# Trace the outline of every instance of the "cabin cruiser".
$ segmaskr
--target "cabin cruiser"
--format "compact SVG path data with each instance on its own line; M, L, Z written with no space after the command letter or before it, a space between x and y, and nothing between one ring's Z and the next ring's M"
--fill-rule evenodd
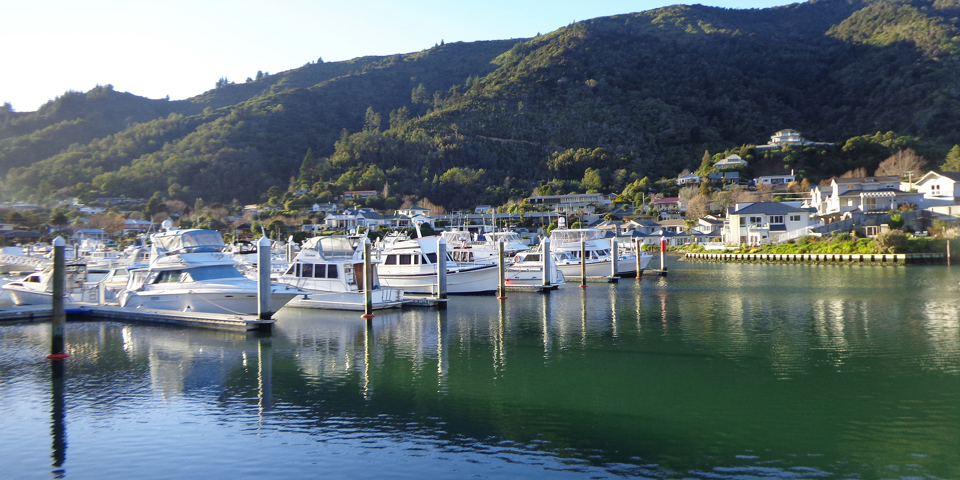
M127 285L117 296L120 307L171 310L227 314L257 314L259 308L257 280L243 275L234 259L223 252L224 242L221 234L215 230L195 229L175 229L169 221L164 221L164 231L152 235L151 260L147 267L130 270ZM278 310L302 291L290 286L270 283L270 308L274 311Z
M441 236L430 236L413 239L391 238L381 243L378 249L380 262L378 266L378 273L381 285L401 289L406 293L437 294L438 286L438 244ZM446 260L447 294L489 294L497 292L499 281L498 267L496 263L478 264L462 264L454 261L447 251Z
M472 234L467 231L457 230L443 232L442 236L447 243L452 258L459 263L497 263L499 256L499 243L502 239L504 243L504 254L506 259L512 258L519 253L529 250L528 246L524 244L518 233L511 231L488 232L480 234Z
M7 291L16 305L50 305L52 301L53 279L53 265L49 265L41 271L32 273L21 279L13 281L3 285L2 289ZM86 264L81 262L69 262L64 264L65 275L64 292L64 299L69 302L83 301L87 276Z
M584 229L556 229L551 232L550 239L557 268L568 278L581 276L581 242L583 242L586 255L586 276L611 276L612 269L611 260L616 258L618 275L632 276L637 274L637 254L640 255L640 274L653 257L645 252L628 252L624 250L617 252L611 252L611 244L604 236L604 232L594 228Z
M513 263L505 267L504 271L505 281L508 285L512 284L517 285L542 285L545 268L543 254L539 251L526 251L516 254L512 259ZM556 263L551 257L551 262L546 268L550 275L549 286L558 287L565 284L564 274L556 267Z
M357 237L334 236L308 238L286 271L276 281L307 291L306 295L299 295L288 303L288 307L351 310L365 310L364 261L361 239ZM403 294L401 289L381 287L375 266L373 272L373 287L371 297L373 310L402 306Z

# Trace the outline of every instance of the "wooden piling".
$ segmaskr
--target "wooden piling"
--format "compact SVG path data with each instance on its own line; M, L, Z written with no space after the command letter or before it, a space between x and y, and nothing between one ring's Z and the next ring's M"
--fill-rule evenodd
M271 241L265 236L259 240L258 245L258 318L262 320L267 320L272 318L272 314L270 302L271 298L270 260Z
M369 319L374 317L372 296L373 284L373 272L371 258L371 244L369 238L364 237L363 248L363 266L364 270L363 277L364 282L363 286L364 292L364 313L361 318Z
M70 356L65 351L65 340L64 336L66 319L64 307L65 279L65 241L59 235L53 242L54 255L52 293L52 317L51 352L47 358L54 360L61 360Z

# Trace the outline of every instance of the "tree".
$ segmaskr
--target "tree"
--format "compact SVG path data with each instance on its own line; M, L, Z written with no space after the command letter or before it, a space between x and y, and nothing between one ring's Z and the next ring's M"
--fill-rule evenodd
M372 105L366 110L365 117L364 132L379 132L381 127L382 119L380 114L373 110Z
M319 161L314 156L312 150L308 148L307 152L302 162L298 180L305 185L310 185L320 180Z
M430 98L423 84L422 83L412 90L411 97L411 103L421 104L428 103Z
M701 176L705 176L709 171L712 167L712 157L710 154L709 150L705 150L702 158L700 167L697 170L697 174Z
M948 153L946 157L945 161L940 167L941 171L960 172L960 145L954 145Z
M389 117L389 127L391 130L396 129L400 127L407 122L409 116L407 106L403 106L396 110L390 112Z
M63 211L58 209L53 212L49 220L49 224L56 227L60 228L64 227L69 224L69 220L66 215Z
M705 216L709 213L709 206L710 200L709 196L702 194L698 194L687 203L686 210L686 218L694 221Z
M910 173L917 177L925 173L926 160L922 157L916 154L915 150L909 149L901 150L880 163L875 173L875 176L891 176L902 177L906 176Z

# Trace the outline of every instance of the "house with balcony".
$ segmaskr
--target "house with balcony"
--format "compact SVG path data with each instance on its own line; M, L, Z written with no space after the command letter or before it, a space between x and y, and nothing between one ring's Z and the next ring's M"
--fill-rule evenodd
M692 185L696 185L700 183L700 178L697 174L689 173L688 174L680 175L677 179L677 185L679 186Z
M787 146L825 145L833 145L832 143L811 141L804 139L799 131L791 129L784 129L772 135L769 142L765 145L759 145L754 148L759 151L780 149Z
M725 244L734 246L747 245L760 245L780 242L788 236L807 231L816 224L812 217L814 209L803 207L797 202L758 202L756 203L738 204L733 208L729 209L723 229L722 239Z
M811 198L808 205L816 209L818 217L840 217L846 214L878 212L884 212L898 209L901 205L908 204L923 205L923 194L916 192L905 191L901 189L901 182L897 176L881 177L832 178L828 187L816 186L811 189Z

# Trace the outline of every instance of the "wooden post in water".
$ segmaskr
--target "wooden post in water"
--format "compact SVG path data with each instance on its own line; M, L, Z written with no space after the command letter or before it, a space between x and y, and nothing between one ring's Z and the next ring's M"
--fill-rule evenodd
M270 302L271 298L270 259L271 241L265 236L258 241L257 252L258 250L258 318L262 320L272 319L272 314Z
M550 250L550 242L549 238L544 238L541 249L543 266L542 268L543 274L542 286L546 287L552 285L552 258Z
M581 281L580 288L586 288L586 249L585 240L581 238L580 242L580 246L581 274Z
M53 242L54 253L52 295L52 321L51 352L47 358L53 360L61 360L69 356L65 351L65 342L64 338L65 324L64 296L65 286L65 241L59 235Z
M634 238L633 240L635 245L636 265L636 279L640 279L642 277L641 258L641 246L639 238Z
M506 282L505 277L505 262L504 241L503 237L500 237L497 242L498 248L498 299L503 300L507 298L505 292L505 286Z
M950 240L948 239L946 243L946 253L947 265L950 267L951 263Z
M618 271L619 252L618 247L618 241L615 236L611 238L611 277L617 277L619 272Z
M446 240L440 237L437 243L437 257L438 299L442 301L438 303L438 308L446 308L447 290L447 266Z
M363 274L364 304L364 313L361 318L369 319L374 317L372 301L373 279L373 271L371 259L371 244L369 238L365 237L363 243L363 266L364 270Z

